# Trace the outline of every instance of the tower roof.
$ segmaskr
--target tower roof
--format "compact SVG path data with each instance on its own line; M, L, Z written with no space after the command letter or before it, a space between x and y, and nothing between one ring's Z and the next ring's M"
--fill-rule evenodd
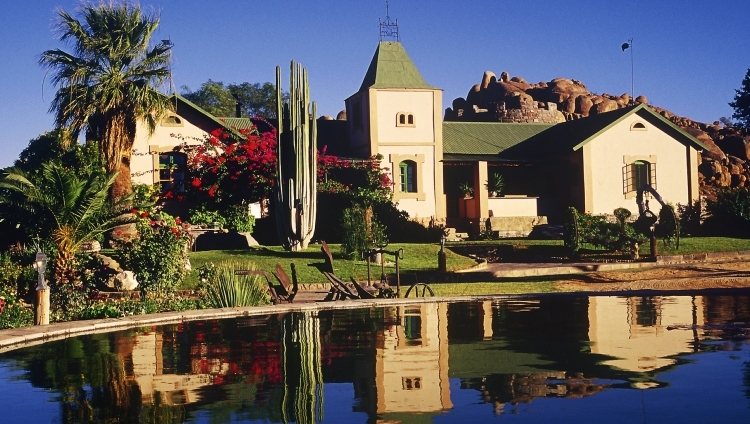
M370 88L396 88L419 89L436 89L427 84L410 58L401 43L397 41L381 41L374 55L361 86L360 91Z

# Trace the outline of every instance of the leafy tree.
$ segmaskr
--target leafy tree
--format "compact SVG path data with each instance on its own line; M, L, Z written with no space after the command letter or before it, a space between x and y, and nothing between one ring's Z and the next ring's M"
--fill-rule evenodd
M210 79L197 90L192 92L188 86L182 86L182 96L213 115L219 117L235 117L237 102L241 105L242 115L246 117L262 117L268 119L276 119L276 97L275 86L269 82L252 84L247 82L239 84L230 84L226 85L222 82L214 81ZM284 100L288 100L288 93L284 93Z
M73 54L60 49L48 50L41 54L38 63L52 72L52 82L58 89L50 107L55 116L56 125L69 128L74 136L86 128L88 138L99 140L107 173L118 175L110 190L110 198L117 200L132 193L132 186L129 167L137 122L143 121L152 133L157 123L171 107L168 98L155 89L165 82L169 75L170 45L161 43L149 48L150 40L159 23L159 16L143 14L139 6L126 3L102 2L84 5L80 11L80 20L63 10L59 11L57 24L60 41L72 44Z
M742 82L741 88L735 91L734 101L729 103L729 104L734 110L733 118L737 119L740 127L741 126L745 128L750 128L750 70L749 68Z
M0 181L0 187L3 191L0 201L3 205L3 219L10 221L15 221L30 217L24 224L29 226L29 231L44 239L52 239L56 250L53 268L53 281L67 281L72 283L76 280L74 258L76 253L84 242L96 239L124 222L121 217L130 198L124 197L114 204L107 201L108 192L115 179L115 175L106 176L101 174L81 177L73 170L67 170L58 164L45 164L38 179L33 180L24 172L16 168L8 168Z
M241 84L230 84L228 88L230 92L234 97L242 106L242 110L250 117L258 116L268 119L276 119L276 92L275 85L269 82L252 84L245 82ZM284 92L282 101L288 101L288 93Z
M66 168L74 169L80 173L103 172L103 165L99 148L99 143L95 141L89 141L82 145L74 143L69 132L64 129L57 129L45 133L30 141L27 147L23 150L14 164L15 167L31 174L40 174L44 164L55 162Z
M188 86L182 86L182 96L212 115L219 117L231 117L235 115L235 106L237 102L234 98L231 93L223 83L209 79L205 84L204 82L198 90L191 92Z

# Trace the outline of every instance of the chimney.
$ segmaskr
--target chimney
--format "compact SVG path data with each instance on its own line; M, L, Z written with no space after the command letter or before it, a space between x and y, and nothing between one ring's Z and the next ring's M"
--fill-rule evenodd
M242 116L241 110L242 108L242 103L238 102L236 102L236 104L235 113L237 118L241 118Z

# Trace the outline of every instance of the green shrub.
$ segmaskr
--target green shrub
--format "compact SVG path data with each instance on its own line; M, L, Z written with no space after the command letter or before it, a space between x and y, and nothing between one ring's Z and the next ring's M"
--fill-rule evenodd
M344 256L351 258L357 254L361 256L369 250L377 246L384 246L388 244L388 239L385 226L379 223L375 215L370 207L355 206L344 210L342 221L343 240L341 246L341 251Z
M199 207L191 209L189 212L189 222L193 225L199 226L200 225L211 227L217 222L220 228L225 228L227 223L225 217L217 211L208 210L204 205L200 205Z
M267 283L262 275L235 275L234 271L239 269L248 270L258 270L257 265L249 261L224 261L215 266L211 264L201 269L205 272L200 272L202 278L198 288L199 297L203 302L203 307L214 308L254 306L269 304L270 300Z
M686 205L678 204L679 226L681 235L688 235L695 236L701 234L701 224L704 218L702 212L700 200L696 200L692 205Z
M666 204L661 209L659 213L659 219L655 231L655 236L663 240L665 244L669 245L676 244L679 249L679 244L680 224L674 206L670 204Z
M250 215L246 205L236 205L230 207L224 214L227 228L239 232L245 232L252 233L255 222L255 216Z
M708 214L704 227L708 233L717 235L750 236L750 190L744 187L740 187L733 189L725 188L718 193L715 201L708 201L706 206Z
M181 283L185 276L188 261L187 250L189 246L189 237L174 218L162 212L151 214L145 211L133 211L139 215L137 225L138 236L132 240L122 242L118 248L118 252L123 268L132 270L136 275L143 298L152 296L158 298L163 297L173 292Z
M630 211L624 208L618 208L613 212L618 222L609 222L605 215L579 214L574 207L570 207L565 217L563 238L565 247L574 255L586 244L612 251L618 251L622 252L630 250L634 242L640 243L646 240L636 230L633 224L626 221L632 215Z
M0 316L0 329L19 328L33 325L34 317L31 308L23 306L21 303L16 302L9 304L6 297L6 303L4 312Z
M30 253L26 252L19 248L15 248L10 251L0 252L0 290L16 299L26 296L32 284L36 279L36 272L29 266L22 266L24 259L31 262Z

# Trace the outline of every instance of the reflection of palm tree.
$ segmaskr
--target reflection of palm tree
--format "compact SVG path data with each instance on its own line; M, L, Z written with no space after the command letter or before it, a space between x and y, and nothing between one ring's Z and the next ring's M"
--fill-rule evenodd
M285 383L285 393L282 402L283 422L290 422L288 415L291 407L290 396L293 396L294 421L303 424L323 421L323 380L321 362L320 321L310 313L294 313L283 320L282 349L283 379Z
M159 23L159 16L143 15L138 5L102 2L94 5L87 5L82 8L80 21L65 11L59 11L60 41L72 42L75 52L72 54L58 49L42 52L39 63L53 72L52 83L59 88L49 109L56 114L55 121L58 126L71 128L76 133L86 128L92 138L100 141L107 173L119 172L116 182L111 188L111 199L118 199L132 192L130 161L137 122L143 119L152 133L161 117L170 109L169 99L155 89L168 79L171 43L163 42L149 49L149 42Z
M44 237L51 237L57 250L57 255L54 260L54 269L53 282L74 281L74 256L84 242L96 239L100 235L123 223L118 217L125 211L124 207L129 198L124 198L117 204L107 203L107 194L115 178L114 175L107 177L97 173L83 178L57 164L45 164L38 181L32 182L23 171L12 167L6 171L0 183L0 188L6 189L21 196L6 196L3 200L12 204L25 213L36 218L36 222L41 226L37 234Z

